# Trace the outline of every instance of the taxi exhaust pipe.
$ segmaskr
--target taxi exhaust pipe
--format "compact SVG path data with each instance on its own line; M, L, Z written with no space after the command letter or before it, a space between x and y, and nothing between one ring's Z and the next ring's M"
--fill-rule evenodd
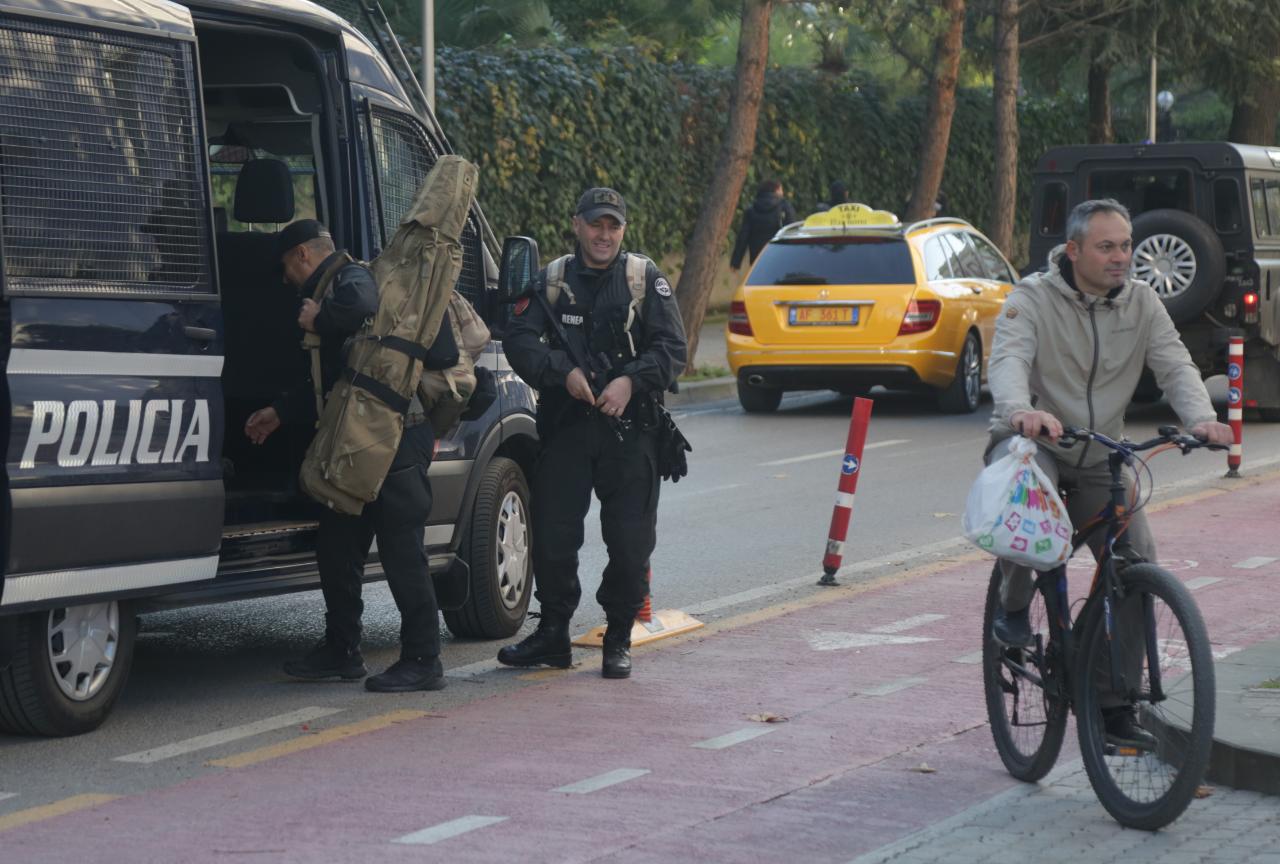
M752 374L747 377L748 384L758 387L764 385L765 381L764 377L759 374Z

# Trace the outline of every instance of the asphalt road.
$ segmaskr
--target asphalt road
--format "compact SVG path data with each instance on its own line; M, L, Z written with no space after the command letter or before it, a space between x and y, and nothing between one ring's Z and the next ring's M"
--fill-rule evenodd
M77 739L45 741L0 736L0 795L19 791L24 802L52 801L90 788L142 791L206 772L204 752L165 759L146 772L118 759L161 745L317 706L363 717L417 704L415 696L376 696L353 684L308 684L289 681L278 671L282 661L306 650L322 633L323 602L318 592L147 615L143 618L132 678L112 717L100 731ZM701 406L677 416L694 447L689 478L663 487L658 549L653 557L655 608L682 608L708 621L822 590L816 588L852 400L827 393L788 396L776 416L746 416L734 402ZM979 468L988 406L972 417L947 416L909 396L878 394L859 481L842 579L849 581L955 552L965 494ZM467 675L489 665L500 643L445 638L444 663L456 676L432 704L445 708L525 685L513 678ZM367 588L365 655L375 670L395 659L399 619L384 585ZM1163 455L1153 464L1159 497L1223 474L1225 456L1200 452L1188 457ZM604 621L592 598L605 561L593 508L582 558L584 604L574 624L577 632ZM1254 425L1246 431L1245 469L1280 462L1280 426ZM1136 408L1129 429L1135 439L1174 419L1166 406ZM296 731L296 720L279 734Z

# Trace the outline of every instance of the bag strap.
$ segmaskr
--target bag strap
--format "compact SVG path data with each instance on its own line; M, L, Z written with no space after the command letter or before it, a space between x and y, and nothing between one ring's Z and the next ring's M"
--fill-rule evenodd
M562 289L568 295L571 303L576 303L576 300L564 277L566 267L573 255L564 255L549 262L546 269L546 295L549 307L553 310Z
M310 352L311 374L317 409L316 422L318 426L324 408L322 369L320 354L321 338L318 333L308 331L304 334L302 347ZM354 263L350 255L344 251L324 272L311 298L319 304L327 297L339 271L348 264Z

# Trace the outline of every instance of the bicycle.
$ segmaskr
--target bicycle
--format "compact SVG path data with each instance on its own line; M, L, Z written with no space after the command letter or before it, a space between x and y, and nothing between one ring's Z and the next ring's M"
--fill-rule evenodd
M1112 498L1094 519L1073 534L1073 554L1100 528L1107 532L1090 590L1073 626L1065 563L1050 571L1037 572L1030 616L1034 641L1026 648L1007 647L992 636L992 620L1000 600L1001 566L996 562L986 599L983 645L984 690L995 744L1006 769L1017 779L1035 783L1053 767L1063 741L1069 712L1075 711L1082 759L1092 787L1105 809L1123 826L1153 831L1174 821L1188 807L1207 769L1214 724L1214 672L1207 630L1193 599L1179 580L1158 565L1138 559L1123 543L1117 544L1133 512L1141 505L1141 473L1128 502L1122 471L1138 462L1150 474L1139 451L1179 449L1184 455L1196 448L1224 449L1165 426L1158 437L1139 444L1072 427L1065 428L1061 443L1092 441L1107 447ZM1123 695L1157 743L1107 740L1102 703L1104 692ZM1144 623L1139 634L1122 632L1115 625L1119 613Z

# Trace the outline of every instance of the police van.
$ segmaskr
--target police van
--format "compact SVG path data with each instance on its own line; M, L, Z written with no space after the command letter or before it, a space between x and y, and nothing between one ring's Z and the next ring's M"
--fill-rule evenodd
M296 477L309 433L285 428L253 447L242 431L247 416L304 373L295 291L282 283L274 232L296 218L318 218L330 227L338 245L369 261L389 239L428 170L449 146L375 4L348 3L354 24L306 0L0 0L0 379L3 527L0 575L0 732L65 736L93 729L104 720L126 682L139 612L316 588L316 505L300 494ZM442 438L431 472L435 503L423 537L452 633L498 639L515 633L524 619L530 594L528 474L535 449L532 391L512 374L494 341L481 361L496 372L499 396L483 415ZM457 285L499 336L507 307L497 302L494 238L477 206L463 236L464 265Z

